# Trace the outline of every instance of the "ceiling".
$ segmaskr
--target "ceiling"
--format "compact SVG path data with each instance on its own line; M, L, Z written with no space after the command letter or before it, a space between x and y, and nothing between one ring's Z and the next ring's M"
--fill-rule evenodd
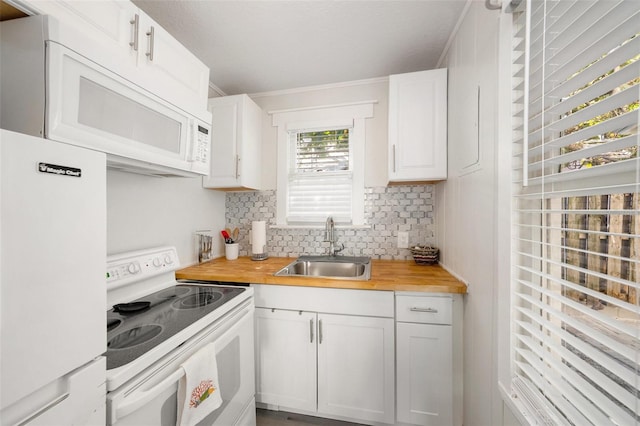
M257 93L381 77L393 74L436 68L468 0L289 0L231 1L209 0L134 0L134 2L204 62L211 70L210 78L213 88L221 94Z

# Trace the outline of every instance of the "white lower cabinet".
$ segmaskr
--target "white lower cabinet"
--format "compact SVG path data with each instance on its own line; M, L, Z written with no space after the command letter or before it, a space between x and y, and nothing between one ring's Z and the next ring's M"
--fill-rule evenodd
M462 420L461 393L461 371L462 367L461 348L462 333L460 328L462 309L461 295L447 295L437 296L398 293L396 295L396 353L397 361L396 382L397 420L398 424L429 426L444 426L461 425Z
M452 341L451 326L403 323L398 323L396 336L397 344L397 418L398 422L416 425L452 425Z
M374 422L394 423L394 323L392 318L383 318L322 314L318 314L318 413Z
M306 411L315 411L317 398L316 339L316 313L297 311L256 308L255 312L256 328L256 400L260 403L275 405Z
M394 347L393 292L388 292L272 286L254 286L256 291L256 311L256 401L268 407L318 416L373 424L378 423L394 424L395 420L395 360ZM385 317L368 316L377 314Z
M366 424L384 424L434 426L462 426L462 296L450 294L338 289L269 285L253 285L256 305L256 402L262 407Z

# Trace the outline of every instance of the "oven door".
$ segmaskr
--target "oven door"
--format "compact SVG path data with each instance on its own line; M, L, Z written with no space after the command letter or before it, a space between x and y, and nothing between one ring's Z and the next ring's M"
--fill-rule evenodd
M247 406L252 404L255 392L254 377L254 349L253 326L254 307L252 299L212 324L184 344L124 385L107 395L107 424L120 426L131 425L175 426L177 417L177 396L178 382L184 372L180 365L199 349L212 342L216 344L219 386L224 403L199 424L206 425L240 425L246 417Z

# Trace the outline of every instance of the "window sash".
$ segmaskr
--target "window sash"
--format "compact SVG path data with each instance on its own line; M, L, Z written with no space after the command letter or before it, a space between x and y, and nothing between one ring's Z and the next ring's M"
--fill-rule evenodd
M290 224L322 223L331 215L336 223L352 223L353 197L353 154L352 145L349 140L350 128L328 128L319 130L299 130L290 132L289 137L291 150L288 180L286 221ZM307 150L301 149L301 144L307 143L300 140L305 137L312 139L311 143L324 141L324 144L316 144L317 150L311 149ZM345 136L345 131L347 138L346 143L339 141L339 135Z
M514 216L512 359L515 393L524 386L539 398L544 411L552 410L551 417L573 425L640 424L640 230L640 161L637 156L640 139L638 132L640 87L640 3L632 0L599 1L552 0L525 0L515 9L513 19L513 121L514 173Z

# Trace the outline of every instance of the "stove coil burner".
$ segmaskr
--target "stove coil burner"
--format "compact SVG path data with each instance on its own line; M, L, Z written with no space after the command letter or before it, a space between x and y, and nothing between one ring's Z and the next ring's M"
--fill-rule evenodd
M199 289L196 293L182 298L174 302L173 306L179 309L192 309L201 307L209 305L215 303L223 297L223 293L219 291L211 289Z
M151 324L153 325L145 325L133 328L117 335L108 341L107 346L110 349L126 349L146 342L152 339L161 333L162 327L159 325Z

